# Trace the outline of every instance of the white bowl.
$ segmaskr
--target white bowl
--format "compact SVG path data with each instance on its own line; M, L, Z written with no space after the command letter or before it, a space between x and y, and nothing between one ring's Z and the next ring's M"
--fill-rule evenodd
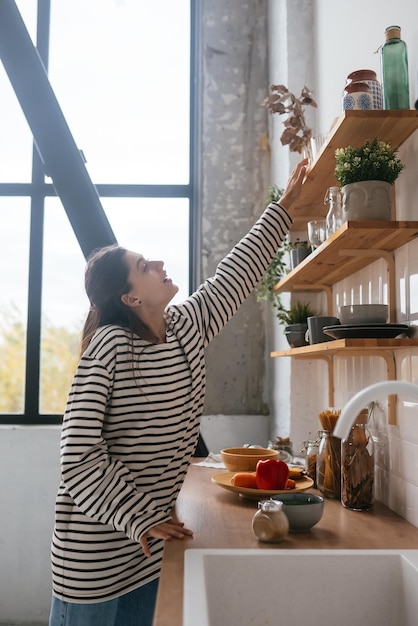
M289 523L289 530L292 532L304 532L309 530L321 520L323 514L324 504L324 498L318 495L305 492L300 493L289 493L273 496L273 499L283 502L283 511L287 516Z
M389 309L388 305L380 304L360 304L358 305L347 305L339 307L339 318L342 325L353 324L386 324L388 317Z

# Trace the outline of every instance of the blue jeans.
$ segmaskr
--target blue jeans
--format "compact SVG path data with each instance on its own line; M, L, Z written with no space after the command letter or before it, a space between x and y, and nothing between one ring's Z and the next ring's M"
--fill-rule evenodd
M158 579L117 598L103 602L88 604L83 604L63 601L53 596L52 600L49 626L152 626L158 585Z

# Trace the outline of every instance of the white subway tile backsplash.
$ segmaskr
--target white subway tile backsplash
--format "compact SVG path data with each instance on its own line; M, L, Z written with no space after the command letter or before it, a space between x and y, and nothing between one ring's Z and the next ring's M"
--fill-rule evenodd
M400 440L400 476L406 481L418 487L418 446L409 442L404 440Z
M406 514L406 482L399 477L388 472L386 475L387 483L387 500L385 504L394 511L405 518Z
M418 527L418 486L409 482L406 482L405 489L405 503L404 510L405 514L403 516L407 521L414 525Z
M411 402L404 402L402 403L398 402L398 417L399 433L401 438L415 445L418 445L418 404Z
M375 497L413 524L418 526L418 404L397 398L397 425L387 425L387 398L378 398L373 419L373 435L375 442ZM388 303L387 263L380 259L374 261L360 272L341 281L333 287L334 311L338 316L338 306L345 304L353 304L374 302ZM334 361L334 373L336 406L342 406L359 390L375 382L387 379L388 373L386 359L378 357L340 357ZM401 323L415 320L418 326L418 240L399 248L395 253L396 311L391 320ZM418 383L418 350L402 350L394 353L397 378Z

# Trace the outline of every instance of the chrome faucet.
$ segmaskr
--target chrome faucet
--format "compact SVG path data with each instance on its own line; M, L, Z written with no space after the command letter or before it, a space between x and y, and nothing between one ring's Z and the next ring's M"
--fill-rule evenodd
M337 421L333 431L333 436L343 439L349 435L350 429L354 423L356 418L362 409L369 403L375 400L379 395L389 395L402 393L407 396L412 397L418 401L418 385L404 381L393 380L385 381L373 384L365 388L352 397L343 409Z

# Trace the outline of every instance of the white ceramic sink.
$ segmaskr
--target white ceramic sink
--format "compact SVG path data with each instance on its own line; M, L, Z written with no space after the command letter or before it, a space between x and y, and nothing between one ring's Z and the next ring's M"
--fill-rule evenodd
M238 550L185 550L184 607L183 626L335 626L418 626L418 550L288 550L284 549Z

